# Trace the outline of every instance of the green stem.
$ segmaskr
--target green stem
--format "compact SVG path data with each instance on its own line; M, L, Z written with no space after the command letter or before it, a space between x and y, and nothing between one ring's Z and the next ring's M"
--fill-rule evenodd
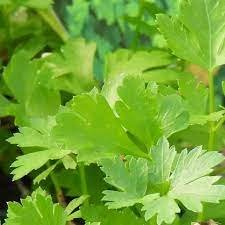
M54 186L56 192L56 196L57 200L60 204L61 205L65 207L66 205L65 199L63 193L56 177L54 173L55 172L51 172L49 175L50 178ZM50 163L48 161L47 165L48 169L50 167Z
M80 175L81 189L83 195L88 195L87 183L86 178L85 167L83 163L80 163L79 167L78 167ZM88 200L84 202L86 202L86 204L88 204Z
M61 22L52 7L48 9L44 10L37 10L38 14L41 16L58 35L65 43L69 38L69 34L66 30L62 23Z
M213 72L211 69L208 73L209 87L209 113L214 113L215 109L215 101L214 84L214 79ZM214 127L215 123L213 120L209 125L209 137L208 146L208 150L213 150L214 148L215 135L215 131Z

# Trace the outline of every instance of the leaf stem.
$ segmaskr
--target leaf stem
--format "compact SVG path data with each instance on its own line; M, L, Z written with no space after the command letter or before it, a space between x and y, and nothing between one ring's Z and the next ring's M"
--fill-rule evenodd
M56 196L57 200L61 206L62 205L64 207L66 206L66 202L61 188L55 175L54 172L51 172L49 175L50 178L54 186L56 192ZM47 165L48 169L50 167L50 163L48 161Z
M78 168L79 170L80 175L81 189L83 195L88 195L88 190L87 186L86 175L84 163L80 163ZM88 204L88 199L87 199L84 204Z
M208 73L209 87L209 113L214 113L215 109L215 101L214 84L214 80L213 71L211 70L210 69ZM213 121L211 121L209 125L209 135L208 146L208 150L210 150L210 151L214 149L215 134L215 130L214 128L215 122Z
M58 35L61 38L63 42L66 42L69 38L69 33L68 33L58 17L52 7L51 8L44 10L37 10L37 12L44 20Z

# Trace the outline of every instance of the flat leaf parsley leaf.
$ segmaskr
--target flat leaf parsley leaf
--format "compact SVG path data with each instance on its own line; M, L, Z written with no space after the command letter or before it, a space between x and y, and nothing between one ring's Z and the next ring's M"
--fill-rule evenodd
M113 160L102 161L102 169L106 176L105 180L119 191L110 190L104 191L105 197L102 199L107 202L108 207L116 209L141 203L145 212L145 217L146 221L157 214L157 224L168 223L172 223L180 209L177 201L181 202L187 209L196 212L202 212L202 202L207 202L216 203L225 198L225 186L214 184L221 178L217 176L209 176L208 174L212 172L213 168L224 160L224 156L217 152L206 152L200 147L195 148L189 152L185 149L179 154L176 152L174 147L169 147L168 141L164 138L160 139L155 147L151 148L151 153L152 161L147 162L145 159L136 159L132 157L128 157L124 160L117 158Z

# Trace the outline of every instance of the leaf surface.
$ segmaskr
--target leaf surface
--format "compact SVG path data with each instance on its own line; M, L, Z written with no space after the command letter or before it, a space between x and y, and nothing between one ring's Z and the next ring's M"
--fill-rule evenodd
M12 202L8 203L7 219L6 220L4 224L5 225L30 225L32 222L32 225L65 225L66 223L66 216L67 216L62 207L58 204L54 204L50 196L45 194L41 189L39 189L32 193L32 196L29 196L25 199L21 200L21 204L20 204L16 202Z
M115 159L110 163L104 165L103 170L106 174L106 182L118 189L118 191L110 190L104 191L105 196L102 200L107 201L106 205L110 208L120 208L130 206L141 203L145 212L145 219L148 220L156 216L159 225L164 222L170 224L175 220L176 214L181 211L177 201L181 202L187 209L196 212L202 212L202 202L217 203L225 198L225 185L216 184L220 177L207 175L213 171L213 168L224 160L224 156L217 152L207 152L198 147L188 152L186 149L177 154L174 147L169 147L168 141L163 137L154 148L153 146L151 150L152 161L146 163L146 167L139 176L135 175L139 180L132 179L133 183L126 179L130 177L140 168L139 161L129 156L125 162L120 159ZM138 196L136 190L142 190ZM134 164L132 168L129 167L130 163ZM115 171L125 171L121 174ZM147 175L147 181L142 179ZM113 174L120 174L116 176Z
M225 2L222 0L199 0L197 1L193 0L185 1L187 0L182 0L180 4L180 12L178 17L170 17L166 15L158 15L157 18L160 30L166 39L168 43L168 45L172 50L175 55L192 63L197 64L209 70L211 70L220 65L223 65L225 60L225 50L224 46L225 24L224 20L225 16L224 12L225 10Z

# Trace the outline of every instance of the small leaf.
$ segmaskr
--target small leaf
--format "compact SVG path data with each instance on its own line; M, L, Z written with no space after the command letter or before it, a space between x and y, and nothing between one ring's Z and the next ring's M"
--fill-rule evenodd
M16 168L10 173L14 175L13 180L17 180L21 178L29 173L33 170L37 170L38 169L48 162L50 160L55 160L63 158L66 155L70 154L72 152L69 150L65 150L51 149L49 150L45 150L32 153L31 153L17 157L16 161L10 166L14 168ZM40 176L38 179L39 180Z
M118 157L113 160L105 160L101 161L101 168L106 175L105 181L110 184L116 187L120 191L112 191L108 190L103 192L105 195L103 199L105 201L109 201L105 204L108 205L110 209L114 209L131 206L140 201L140 199L144 196L147 189L148 172L147 161L144 159L139 159L129 158L127 162L125 162Z
M65 168L66 169L76 169L77 165L77 163L71 156L67 155L63 158L62 159L63 164Z
M96 49L96 44L93 42L87 43L83 38L79 38L74 40L68 41L61 49L61 53L53 53L46 57L45 62L45 66L53 73L52 79L54 79L55 84L58 89L68 91L74 94L81 93L85 91L89 91L93 88L94 84L93 65L94 57ZM87 62L84 64L83 62Z
M87 195L83 195L79 197L80 198L74 199L67 205L67 206L65 210L65 212L66 212L68 216L77 208L87 200L88 197L89 199L89 196Z
M177 215L175 214L180 212L180 209L174 199L171 198L167 196L160 197L158 194L151 194L144 197L143 200L142 204L144 205L142 209L146 211L145 213L145 217L146 221L147 221L155 215L159 215L157 217L157 224L161 224L164 222L168 223L166 224L171 224L174 220L176 216Z
M36 177L33 181L34 184L39 184L40 182L41 181L46 179L49 175L55 168L58 164L59 162L59 161L57 162L51 166L47 169L45 170Z

